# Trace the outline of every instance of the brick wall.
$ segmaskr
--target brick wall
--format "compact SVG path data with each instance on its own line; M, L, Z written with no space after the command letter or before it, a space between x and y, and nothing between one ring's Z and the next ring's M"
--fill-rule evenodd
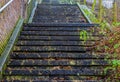
M25 5L27 0L15 0L1 13L0 14L0 46L5 42L7 38L10 34L14 28L15 25L17 21L20 16L24 15L25 12L24 13L22 12L26 10L25 9ZM1 7L9 1L10 0L0 0L0 7Z

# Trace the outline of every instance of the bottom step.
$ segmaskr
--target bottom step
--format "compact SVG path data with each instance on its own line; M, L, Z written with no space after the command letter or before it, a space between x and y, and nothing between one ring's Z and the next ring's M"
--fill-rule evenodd
M77 76L79 77L73 76L29 76L31 77L27 76L28 77L22 76L8 76L4 78L1 82L120 82L120 80L116 79L111 79L113 80L102 77L87 76Z
M18 80L25 81L29 80L30 81L36 80L36 81L40 80L39 81L43 80L41 81L45 80L44 81L50 80L48 81L55 80L62 80L66 81L69 80L73 80L71 81L76 80L76 81L79 80L77 81L82 80L99 80L105 78L103 77L89 76L18 76L14 75L16 76L5 76L3 80L6 81L4 80L9 80L11 82L14 80Z
M3 82L104 82L101 80L53 80L49 81L51 80L45 80L47 81L43 80L3 80Z

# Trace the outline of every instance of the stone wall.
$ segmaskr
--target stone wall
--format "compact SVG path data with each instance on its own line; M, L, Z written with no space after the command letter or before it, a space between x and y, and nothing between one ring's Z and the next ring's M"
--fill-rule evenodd
M14 27L20 16L22 16L26 13L24 12L26 8L25 9L25 5L27 1L28 0L15 0L1 13L0 14L0 46L3 46L3 43L4 45L7 40L9 36L14 28ZM0 0L0 7L1 7L6 4L9 0Z

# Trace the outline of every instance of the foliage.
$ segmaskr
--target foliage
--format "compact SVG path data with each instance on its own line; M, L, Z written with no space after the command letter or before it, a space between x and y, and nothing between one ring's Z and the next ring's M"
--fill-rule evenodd
M80 39L86 41L87 41L87 40L89 37L87 31L84 30L80 31L80 32L79 36L80 34Z
M106 58L105 60L109 60L108 59L107 57L109 57L113 59L114 60L108 61L113 65L110 67L108 67L104 69L105 73L110 71L107 71L111 69L112 71L109 77L105 77L108 78L106 80L112 79L113 77L113 76L117 78L120 76L120 28L118 27L111 28L111 30L105 28L107 28L107 27L105 22L104 22L100 24L101 31L100 32L104 34L106 37L107 38L102 39L99 43L98 41L97 48L98 50L105 53L108 53Z
M63 3L70 4L71 0L60 0L60 3L65 4Z
M114 12L113 18L113 22L117 22L117 3L115 1L114 3L113 7L114 5L113 10L113 14Z
M113 22L112 25L116 27L119 26L120 26L120 22Z
M119 39L120 35L120 31L119 33L120 29L120 28L118 28L114 27L113 29L112 27L112 32L111 32L108 30L106 30L106 34L107 38L102 40L100 44L98 45L102 47L103 46L107 46L109 47L105 49L105 51L111 54L115 54L114 53L118 54L118 58L119 57L120 51L120 37ZM101 43L102 43L102 44L101 45Z
M88 9L83 8L83 10L85 13L93 23L99 23L99 21L100 20L96 19L95 15L91 13Z
M99 22L103 21L102 20L103 8L102 4L102 0L99 0Z
M96 0L94 0L92 7L92 12L94 12L96 3Z
M84 5L86 5L86 0L84 0Z
M120 66L120 60L112 60L112 65L115 67Z
M84 8L82 8L85 13L93 23L99 23L100 25L100 33L104 34L105 36L106 37L99 42L97 43L96 41L97 47L96 49L100 50L101 52L108 53L107 55L108 56L104 59L107 60L109 59L107 57L110 56L108 57L112 57L113 60L109 62L113 65L110 67L106 67L108 68L104 69L106 73L108 69L110 69L114 70L114 73L112 75L116 76L114 77L119 77L120 75L120 22L115 21L117 20L117 17L116 10L117 12L116 7L117 7L115 3L114 6L114 16L113 14L114 18L113 16L114 21L111 26L107 23L107 21L102 19L103 9L102 2L103 1L99 0L100 1L99 8L100 8L99 11L99 18L98 20L94 14L93 16L93 12L92 14L88 9ZM94 10L95 2L95 0L94 1L94 5L93 3L92 11ZM85 39L86 41L86 38Z

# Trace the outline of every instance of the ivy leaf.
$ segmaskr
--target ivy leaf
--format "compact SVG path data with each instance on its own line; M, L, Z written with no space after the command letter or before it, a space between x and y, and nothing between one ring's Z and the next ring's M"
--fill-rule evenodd
M120 47L120 44L115 44L114 47L114 49L116 49Z
M114 67L119 66L120 66L120 60L113 60L112 62L113 66L116 66Z

